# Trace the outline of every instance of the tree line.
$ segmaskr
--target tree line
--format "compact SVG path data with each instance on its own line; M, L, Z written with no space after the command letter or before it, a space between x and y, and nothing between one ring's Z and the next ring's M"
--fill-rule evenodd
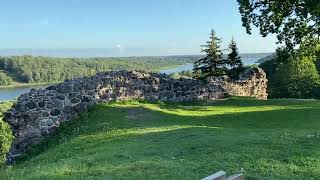
M155 71L169 66L182 65L188 63L192 63L199 57L195 56L179 56L157 57L143 57L103 58L64 58L42 57L41 56L37 57L25 55L26 56L20 56L0 57L0 85L9 85L13 81L25 83L44 83L57 82L78 77L91 76L99 72L122 70L138 70Z

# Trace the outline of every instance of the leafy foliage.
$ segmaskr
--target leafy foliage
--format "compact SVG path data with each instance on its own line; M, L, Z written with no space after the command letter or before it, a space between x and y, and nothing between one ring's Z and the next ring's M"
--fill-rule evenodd
M243 25L246 29L250 35L252 30L251 25L258 27L263 38L269 34L277 34L277 37L280 44L284 42L289 49L293 49L296 45L300 44L309 39L313 40L320 36L320 0L276 0L272 1L268 0L238 0L239 6L240 4L239 10L241 14L242 18Z
M185 71L181 71L179 74L182 76L189 77L193 77L193 73L192 70L183 70Z
M194 77L193 72L192 70L182 70L184 71L171 73L169 75L170 77L175 79L184 78L190 78Z
M0 71L0 86L4 86L9 85L12 83L12 78L8 76L4 73Z
M14 80L19 82L30 83L56 82L77 77L90 76L99 72L119 70L139 70L154 71L169 66L186 64L187 63L192 63L198 58L195 56L181 56L159 57L138 57L116 58L92 58L88 59L76 58L60 58L44 57L22 56L13 56L11 57L0 57L0 70L4 70L13 75Z
M320 98L319 88L320 86L320 77L319 72L317 69L316 64L319 60L317 54L319 52L320 48L315 48L311 49L307 46L302 45L299 50L293 53L288 52L287 49L283 48L277 50L277 57L273 60L264 62L259 66L266 72L269 81L268 86L269 96L272 98Z
M6 159L6 154L8 153L11 143L13 139L12 132L8 124L2 120L3 116L2 118L4 112L11 107L12 103L10 102L0 102L0 167L3 165Z

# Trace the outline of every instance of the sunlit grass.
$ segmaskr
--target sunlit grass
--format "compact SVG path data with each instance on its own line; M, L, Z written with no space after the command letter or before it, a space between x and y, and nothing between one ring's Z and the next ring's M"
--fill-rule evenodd
M226 101L187 103L179 104L158 102L152 103L135 101L105 104L97 106L77 119L60 128L57 134L31 150L26 157L15 165L0 172L0 179L143 179L199 179L220 170L225 170L229 174L243 172L247 179L317 179L320 175L320 111L320 101L280 100L260 101L248 98L232 98Z
M261 107L261 106L246 107L232 106L221 106L223 107L215 106L181 106L183 105L177 106L173 106L173 108L167 109L168 108L163 108L163 105L157 104L133 104L121 105L117 104L113 107L142 107L148 109L165 113L177 115L182 116L199 116L218 115L227 114L240 113L251 112L272 111L276 110L293 109L291 110L298 109L303 109L310 108L312 107L308 107L296 105L289 106L281 105L266 105Z

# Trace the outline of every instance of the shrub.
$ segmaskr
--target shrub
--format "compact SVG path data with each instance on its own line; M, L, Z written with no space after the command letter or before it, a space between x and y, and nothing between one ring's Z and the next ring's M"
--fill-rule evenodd
M171 73L169 76L174 79L179 79L180 77L179 73L175 72L176 73Z
M5 73L1 72L0 73L0 86L4 86L9 85L13 82L12 81L11 77L7 76Z
M264 62L259 66L266 72L269 81L268 85L268 89L269 97L274 98L320 98L319 88L320 86L320 76L316 64L318 60L317 52L317 48L309 48L301 45L300 49L293 53L289 53L286 49L278 49L276 58L272 60Z
M3 166L6 160L6 155L8 152L13 139L12 132L8 124L7 123L3 121L3 112L4 112L8 109L9 109L12 104L11 102L0 102L0 166Z

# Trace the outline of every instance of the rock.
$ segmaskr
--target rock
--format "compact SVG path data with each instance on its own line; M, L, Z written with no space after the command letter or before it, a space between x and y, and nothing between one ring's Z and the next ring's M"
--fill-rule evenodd
M49 90L56 90L58 88L55 86L50 86L45 89Z
M72 91L72 86L70 85L60 84L59 86L58 84L57 91L59 93L64 94L68 93Z
M11 119L13 116L12 112L5 112L4 115L5 119Z
M31 101L32 102L28 102L26 105L26 107L28 107L30 109L34 109L38 106L37 105L36 103Z
M61 111L57 109L54 109L50 111L50 115L53 116L57 116L61 114Z
M49 117L50 114L49 113L45 111L46 112L42 112L42 117Z
M73 98L73 100L72 98L70 102L74 104L76 104L80 102L82 100L75 98Z
M65 96L63 95L59 95L55 97L60 100L65 100Z
M84 103L81 103L77 104L75 107L74 105L74 110L77 112L81 112L85 111L85 107L86 108Z
M37 111L35 112L30 113L30 121L36 121L38 119L39 115L39 113Z
M46 106L46 102L45 101L41 101L39 102L38 103L38 107L43 108Z
M66 114L71 114L73 111L73 107L68 105L69 106L65 106L63 112Z

